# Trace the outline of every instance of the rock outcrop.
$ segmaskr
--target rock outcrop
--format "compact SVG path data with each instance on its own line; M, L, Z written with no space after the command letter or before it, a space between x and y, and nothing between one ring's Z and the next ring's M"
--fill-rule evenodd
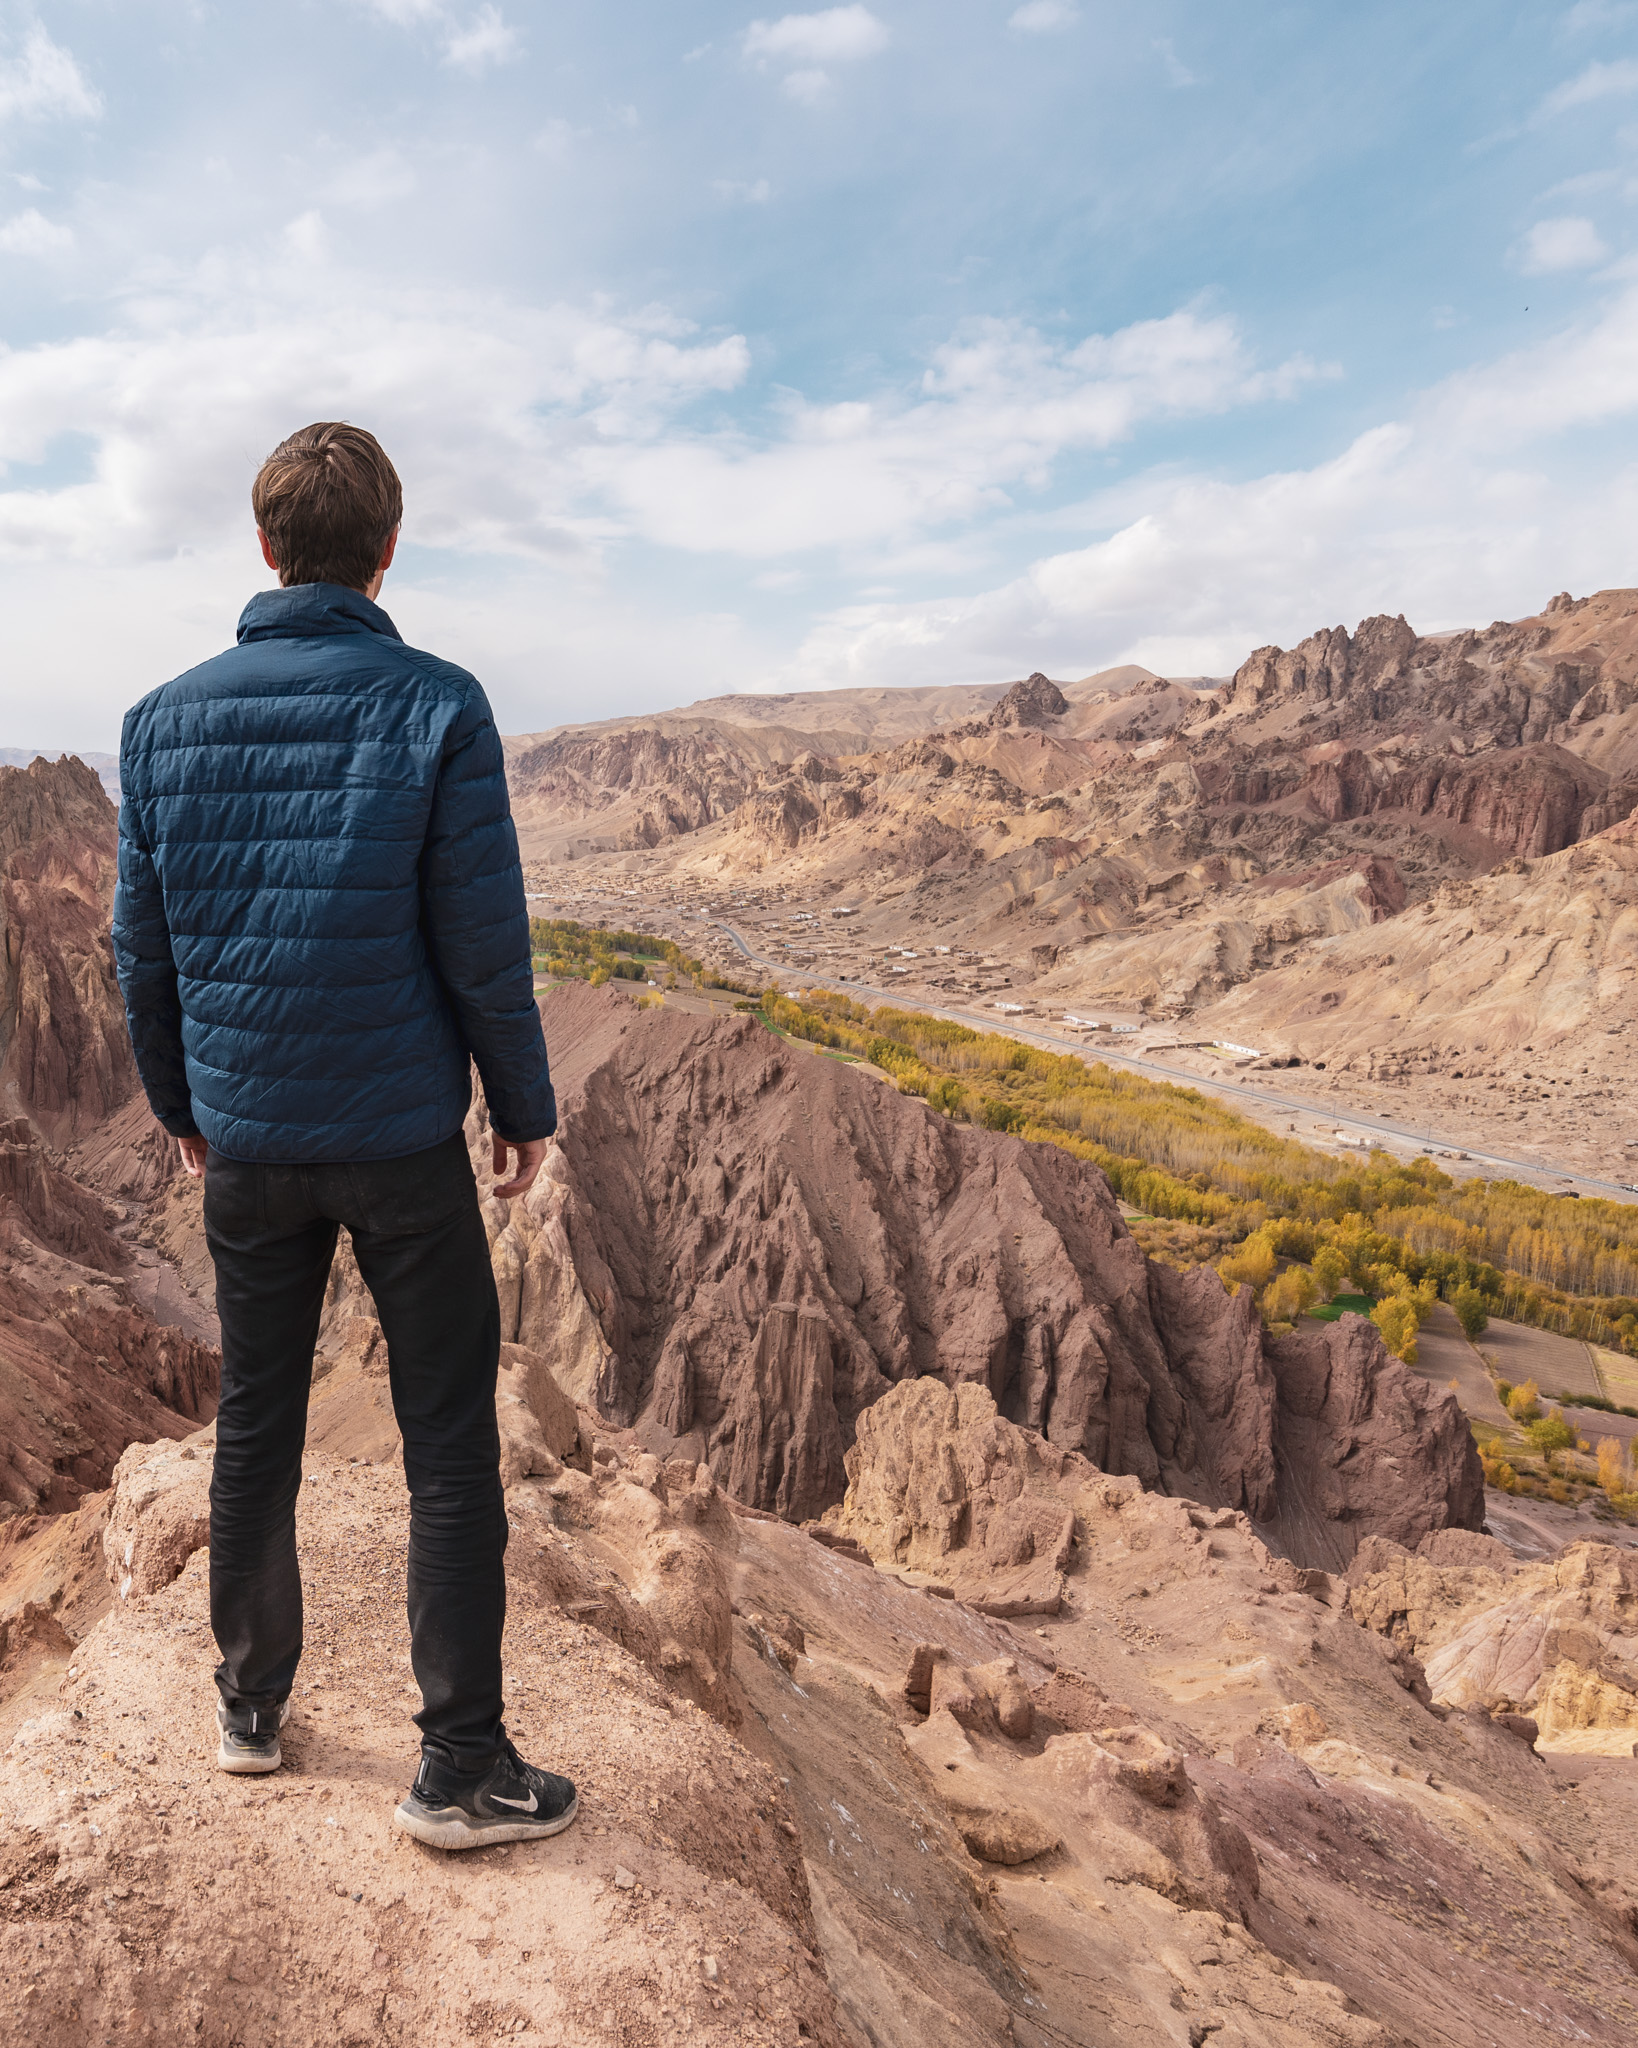
M110 1116L135 1091L137 1080L115 975L108 926L117 862L117 815L97 775L71 755L52 763L39 758L26 770L0 766L0 1111L27 1116L57 1142L66 1142Z
M0 1127L0 1515L70 1509L83 1494L105 1487L125 1445L161 1434L182 1437L214 1413L220 1360L214 1350L189 1331L157 1322L141 1305L143 1272L130 1249L113 1234L114 1217L104 1203L61 1171L22 1118Z
M1503 1592L1445 1629L1423 1661L1434 1697L1456 1706L1479 1705L1491 1711L1528 1713L1537 1723L1543 1748L1638 1756L1638 1555L1606 1544L1575 1543L1556 1560L1519 1570Z
M844 1457L865 1412L897 1383L924 1380L981 1393L996 1414L1104 1471L1247 1511L1280 1547L1314 1565L1344 1565L1361 1535L1406 1539L1480 1518L1478 1464L1455 1403L1388 1358L1369 1323L1348 1318L1315 1336L1265 1342L1248 1290L1232 1300L1214 1273L1150 1266L1126 1232L1102 1176L1059 1150L952 1123L865 1075L781 1043L750 1017L711 1023L670 1013L637 1013L614 997L576 986L546 999L565 1122L551 1165L525 1203L494 1216L506 1338L540 1350L567 1391L616 1426L635 1425L657 1452L702 1460L733 1496L802 1521L840 1500Z
M901 1546L934 1570L886 1557L876 1566L723 1495L702 1466L657 1457L566 1398L532 1351L507 1352L502 1429L520 1465L508 1490L508 1726L523 1750L577 1778L583 1816L561 1839L450 1865L389 1825L416 1750L402 1599L407 1517L400 1470L370 1421L376 1345L361 1317L316 1387L298 1524L308 1629L278 1776L249 1783L214 1772L205 1540L211 1432L128 1451L109 1494L0 1545L0 1957L9 1985L0 2042L71 2048L98 2037L175 2043L318 2031L353 2048L503 2038L574 2044L603 2032L769 2048L798 2044L1170 2048L1190 2037L1246 2048L1408 2048L1480 2009L1497 2048L1532 2048L1543 2007L1600 2048L1623 2040L1638 1926L1621 1810L1559 1781L1502 1719L1429 1710L1345 1607L1346 1587L1273 1557L1242 1514L1148 1491L997 1417L982 1388L903 1384L870 1413L953 1401L965 1512L928 1469L903 1488ZM1059 1612L1013 1623L938 1592L1041 1561L1062 1575ZM859 1527L877 1543L889 1529L897 1435L884 1425L854 1459ZM1426 1546L1431 1570L1489 1570L1486 1538L1442 1530ZM1556 1935L1548 1960L1515 1958L1504 1931L1550 1912ZM1359 1563L1394 1564L1401 1548L1374 1537ZM1592 1603L1619 1621L1626 1593L1607 1585ZM108 1612L83 1581L92 1554Z

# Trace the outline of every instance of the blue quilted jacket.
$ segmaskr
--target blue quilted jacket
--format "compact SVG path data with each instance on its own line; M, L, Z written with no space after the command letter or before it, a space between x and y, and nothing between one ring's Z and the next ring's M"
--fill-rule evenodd
M557 1116L533 982L525 898L499 740L483 690L464 670L404 645L387 614L357 591L322 582L257 594L240 617L236 646L151 693L128 712L122 736L119 876L112 932L138 1068L154 1113L173 1136L204 1135L220 1153L239 1160L308 1163L397 1158L439 1144L463 1124L475 1060L496 1132L514 1142L551 1135Z

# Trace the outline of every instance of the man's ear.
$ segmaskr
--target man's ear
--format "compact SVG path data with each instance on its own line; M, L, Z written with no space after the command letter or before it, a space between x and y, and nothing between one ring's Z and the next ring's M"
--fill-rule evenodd
M274 556L268 539L264 531L258 527L257 536L264 561L269 568L273 570L276 575L280 574L279 565Z
M385 549L378 565L377 577L383 577L393 562L400 528L395 527L388 539Z

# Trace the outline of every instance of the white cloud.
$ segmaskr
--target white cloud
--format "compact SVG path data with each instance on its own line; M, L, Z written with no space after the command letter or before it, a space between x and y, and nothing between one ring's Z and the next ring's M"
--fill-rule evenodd
M1008 26L1023 33L1051 33L1065 30L1075 25L1079 18L1079 9L1068 0L1027 0L1009 17Z
M1290 644L1319 625L1401 610L1424 632L1518 614L1562 586L1582 591L1631 581L1628 538L1638 517L1638 464L1616 465L1597 477L1555 475L1549 441L1565 430L1638 421L1638 289L1591 323L1437 386L1402 420L1382 423L1318 466L1231 482L1200 474L1140 479L1080 509L1098 539L1040 560L1002 585L935 602L850 605L822 621L769 688L973 678L1018 672L1020 662L1072 674L1128 659L1172 674L1228 672L1258 643Z
M1590 64L1575 78L1554 89L1542 103L1542 114L1552 115L1612 97L1627 96L1638 92L1638 60L1622 59L1608 62L1596 61Z
M1191 86L1198 82L1197 76L1177 56L1173 39L1167 36L1156 40L1152 47L1160 57L1167 74L1168 81L1174 88L1181 89Z
M1539 274L1586 268L1603 261L1608 252L1593 223L1584 217L1568 216L1547 219L1533 225L1523 239L1522 266L1528 273Z
M565 161L569 155L578 132L568 121L560 117L552 117L547 119L533 137L532 146L541 154L552 161Z
M71 229L50 221L36 209L31 208L0 224L0 252L14 255L43 256L63 251L73 245L74 237Z
M1638 10L1631 0L1577 0L1564 17L1563 25L1566 31L1573 34L1598 31L1603 28L1616 26L1631 18Z
M505 22L497 6L485 4L465 28L453 31L446 40L444 54L445 64L476 74L491 66L511 62L521 51L521 40L517 31Z
M858 551L910 547L919 540L1010 509L1013 492L1042 489L1065 452L1114 446L1150 420L1195 416L1287 395L1318 373L1300 358L1267 372L1252 362L1232 321L1186 311L1064 348L1018 322L975 321L935 354L918 390L820 406L789 394L776 438L758 445L730 434L665 436L643 444L596 450L589 469L630 528L669 547L768 558L816 548Z
M328 248L328 238L322 212L310 210L288 222L280 237L285 254L302 263L315 264L323 260Z
M773 21L754 20L743 33L742 52L749 60L815 64L855 61L876 54L886 47L890 37L886 25L864 6L853 4L807 14L790 14Z
M88 119L99 117L103 107L102 96L86 82L71 52L53 41L43 26L36 24L29 29L19 55L0 59L0 123L10 119L40 119L55 116Z
M369 12L399 28L433 25L442 32L444 65L477 75L489 67L510 62L522 53L520 32L506 22L498 6L484 3L470 19L461 23L447 0L360 0Z
M367 9L396 26L407 27L420 22L441 19L445 12L444 0L362 0Z
M275 266L226 278L212 265L190 291L135 302L128 323L109 333L0 352L0 462L38 463L61 435L85 435L94 447L93 479L54 490L0 491L0 557L100 562L210 548L225 526L241 519L254 461L297 423L319 417L357 418L379 431L412 488L411 536L429 545L537 559L585 551L622 529L600 509L597 451L645 445L680 407L742 382L750 357L741 337L706 338L658 308L621 315L569 306L525 307L436 287L410 291L324 265L321 222L312 214L291 225Z

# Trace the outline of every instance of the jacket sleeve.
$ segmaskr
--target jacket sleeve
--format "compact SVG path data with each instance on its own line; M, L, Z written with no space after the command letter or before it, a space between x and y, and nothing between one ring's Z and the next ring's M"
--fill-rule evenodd
M159 880L134 801L123 795L119 819L118 876L114 901L112 934L116 965L138 1072L154 1115L169 1134L179 1138L198 1136L185 1069L177 975Z
M515 829L511 817L502 750L487 701L474 683L464 709L448 731L421 864L422 916L427 943L467 1048L475 1059L496 1134L513 1143L551 1136L558 1121L541 1020L535 1000L527 910Z

